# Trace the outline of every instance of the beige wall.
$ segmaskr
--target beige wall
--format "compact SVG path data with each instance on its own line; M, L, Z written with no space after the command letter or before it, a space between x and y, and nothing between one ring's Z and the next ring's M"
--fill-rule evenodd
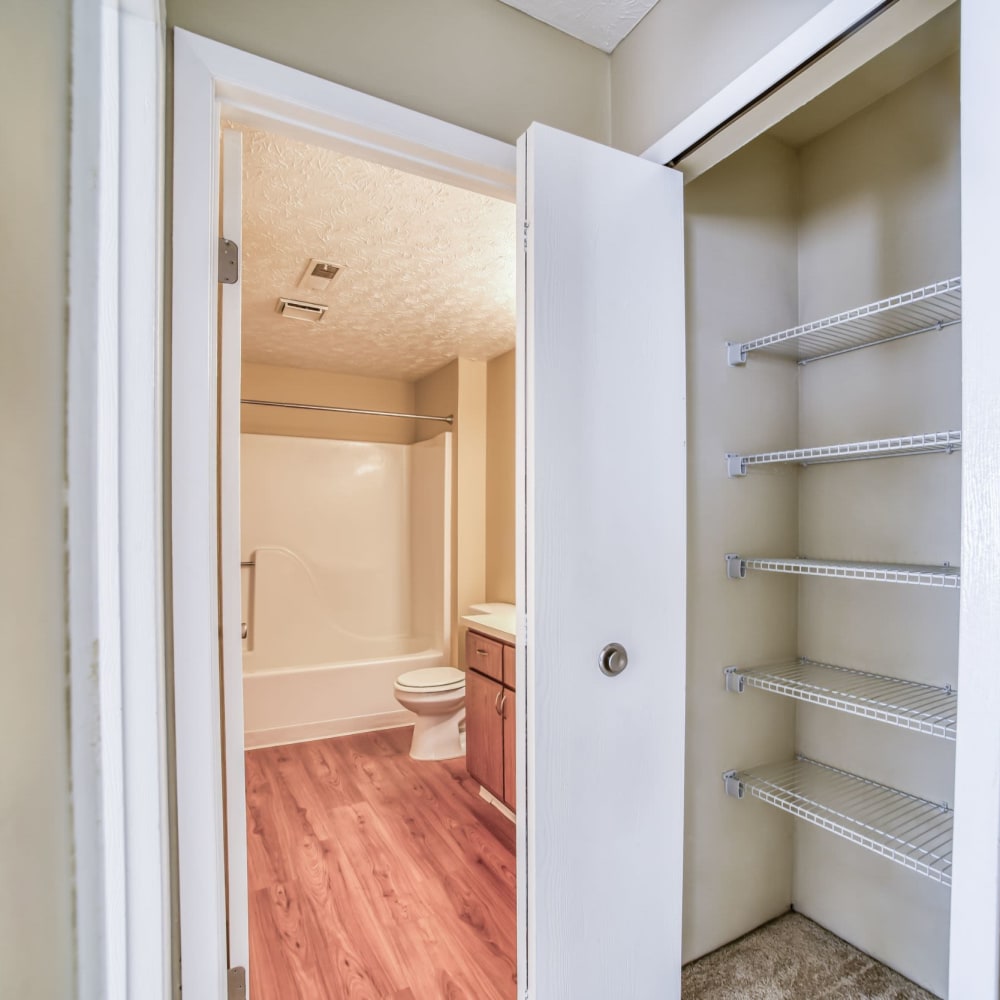
M516 384L515 351L510 351L488 362L487 366L486 497L485 597L487 601L515 603L515 428Z
M337 374L329 372L247 363L242 366L241 397L398 412L414 412L415 388L413 383L396 380ZM415 439L415 421L409 420L244 405L241 414L241 431L245 433L285 435L394 443L412 443ZM431 424L440 430L445 425Z
M453 461L452 618L451 664L462 667L464 658L460 655L458 619L472 603L481 602L485 596L486 535L485 526L486 491L486 362L457 359L416 383L416 412L431 414L454 414ZM418 441L440 433L439 425L429 424L418 429Z
M678 0L664 0L655 6L611 55L612 145L629 152L641 153L831 1L825 0Z
M686 727L683 958L689 962L784 912L792 901L793 820L780 812L725 796L720 777L725 770L789 757L793 751L794 711L786 699L727 694L722 678L725 665L772 662L793 652L797 627L794 580L753 575L738 584L726 578L723 558L726 552L785 553L796 547L797 491L794 471L727 479L724 454L731 451L765 451L789 446L798 414L793 364L756 358L743 369L726 365L724 342L795 325L797 315L796 158L793 151L769 138L746 148L688 185L685 191L688 400L688 654Z
M960 274L959 65L953 56L800 150L799 318L800 322ZM960 455L934 455L917 458L818 466L799 473L799 548L811 554L904 563L960 563ZM803 824L796 832L794 895L798 909L941 996L948 990L949 890ZM803 367L798 375L800 444L847 441L961 426L961 332L954 328ZM798 651L812 658L937 685L956 684L959 593L925 588L804 580L799 584ZM796 745L800 752L936 801L953 802L954 745L810 706L798 707Z
M283 3L266 0L167 0L168 25L177 26L510 143L534 120L603 142L610 137L609 61L606 55L495 0L299 0Z
M67 280L69 4L61 1L7 0L0 7L0 101L4 126L0 141L0 299L4 304L3 332L0 336L0 451L4 463L0 510L6 529L0 572L0 641L3 649L4 693L0 700L0 996L27 998L72 996L71 872L65 635L66 605L64 481L66 299Z

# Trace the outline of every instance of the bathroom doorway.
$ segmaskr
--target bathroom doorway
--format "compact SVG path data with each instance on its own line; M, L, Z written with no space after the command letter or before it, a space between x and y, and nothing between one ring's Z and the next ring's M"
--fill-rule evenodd
M193 995L238 973L248 954L231 906L241 898L226 881L225 839L239 840L242 823L225 824L227 770L219 687L219 638L240 643L239 605L219 616L217 420L239 412L239 380L226 380L227 349L218 338L220 116L278 130L507 200L517 191L518 345L516 421L517 677L515 694L518 990L617 993L625 979L634 993L680 975L681 771L671 765L684 754L683 699L667 696L674 671L638 667L683 662L685 528L683 259L680 176L647 161L535 123L512 146L175 29L174 63L171 453L173 680L176 734L177 840L183 988ZM628 829L629 850L608 851L622 836L620 817L641 805L641 819ZM622 677L623 657L606 662L616 643L634 663ZM622 482L643 482L642 490L619 488ZM237 286L222 286L224 302Z
M509 203L238 122L224 122L223 198L232 176L225 157L241 159L238 518L231 517L224 476L220 538L239 533L242 704L247 822L247 914L252 994L257 997L338 996L360 989L382 997L464 995L505 1000L516 996L516 887L513 815L486 793L465 767L461 690L437 731L453 726L426 759L415 759L413 703L444 697L440 689L407 691L420 678L450 670L464 688L465 613L514 603L514 209Z

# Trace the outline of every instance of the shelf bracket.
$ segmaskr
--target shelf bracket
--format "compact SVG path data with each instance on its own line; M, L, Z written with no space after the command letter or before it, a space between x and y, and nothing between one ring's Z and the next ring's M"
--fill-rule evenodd
M732 693L743 693L745 690L745 679L737 673L738 668L735 665L724 668L726 690Z
M739 454L731 453L726 453L727 471L729 478L742 476L746 476L747 472L747 462L745 457Z
M744 579L746 575L746 563L739 554L729 553L725 555L726 563L726 570L728 578L737 580Z
M745 365L747 358L747 352L744 344L736 342L727 342L727 361L730 366L741 366Z
M725 791L727 795L740 799L744 797L744 784L737 776L737 772L733 770L725 772L722 775L725 786Z

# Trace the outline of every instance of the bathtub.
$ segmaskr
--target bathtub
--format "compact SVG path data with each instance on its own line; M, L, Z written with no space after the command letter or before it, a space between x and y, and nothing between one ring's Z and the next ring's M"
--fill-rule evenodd
M403 672L445 664L444 651L433 649L412 650L413 640L402 639L395 643L399 650L393 656L391 648L377 660L365 659L335 663L256 670L243 676L245 748L263 747L407 725L416 717L398 704L393 693L394 680Z
M447 663L451 635L450 548L451 531L450 432L410 445L245 434L241 436L241 550L243 645L244 736L246 747L261 747L405 725L416 719L393 698L394 681L404 672Z

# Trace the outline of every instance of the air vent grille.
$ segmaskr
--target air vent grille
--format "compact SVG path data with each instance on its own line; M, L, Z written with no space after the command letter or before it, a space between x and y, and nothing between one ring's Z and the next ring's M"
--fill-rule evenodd
M278 301L276 311L284 317L301 321L316 322L322 320L328 309L326 305L299 300L295 300L282 297Z

